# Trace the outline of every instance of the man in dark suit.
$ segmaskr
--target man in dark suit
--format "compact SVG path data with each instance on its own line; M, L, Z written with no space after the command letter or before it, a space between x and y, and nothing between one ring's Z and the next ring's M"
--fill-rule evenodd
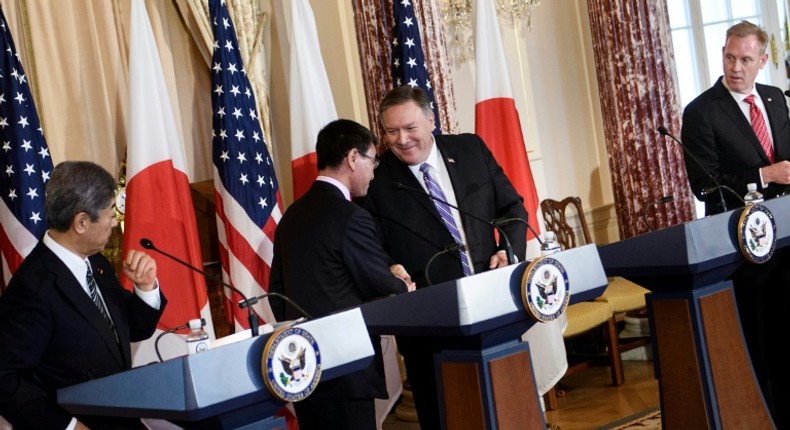
M745 20L729 28L722 52L724 75L709 89L700 95L685 108L683 117L682 140L706 169L702 168L690 158L686 158L686 167L692 191L705 203L707 216L723 211L718 192L707 195L702 190L717 186L709 177L707 171L722 185L734 190L735 194L725 191L724 196L728 210L743 206L743 201L737 197L747 194L747 183L754 183L767 200L782 195L788 190L790 179L790 121L784 95L779 88L754 83L755 79L768 60L767 48L768 36L761 28ZM784 335L788 278L785 252L777 252L768 263L760 265L744 263L732 277L742 327L754 369L777 425L781 428L786 406L790 404L790 385L785 364L773 361L785 355L775 348L782 346L776 340ZM778 338L771 335L776 330Z
M123 262L123 273L136 284L134 294L121 287L110 262L100 254L117 224L114 206L116 182L108 172L98 165L87 162L62 162L54 168L47 186L45 208L49 230L14 274L5 293L0 300L0 413L17 429L107 429L140 428L139 420L73 415L56 404L56 389L113 374L131 368L130 342L147 339L153 334L166 303L157 286L155 261L145 253L131 250ZM87 276L89 271L96 283L90 282Z
M418 88L401 86L388 93L379 105L379 115L389 149L381 156L381 165L363 203L376 220L383 246L392 259L402 264L420 288L433 284L460 278L466 275L508 265L502 241L497 245L493 227L478 219L514 218L527 219L524 203L485 144L478 136L471 134L434 136L434 115L425 93ZM423 337L398 336L397 340L412 390L422 430L438 429L440 425L433 355L443 349L442 339ZM522 261L526 254L526 226L521 222L508 223L504 228L516 256ZM427 193L435 186L426 183L426 170L430 176L429 182L437 182L449 206L439 209ZM438 210L451 212L458 234L454 235L448 224L446 212L443 216ZM458 246L465 252L455 251Z
M316 145L318 177L307 192L287 209L275 231L274 252L269 291L283 294L292 299L314 317L324 316L381 297L413 290L414 284L401 265L390 267L376 235L375 226L368 212L351 202L351 198L365 195L377 164L373 135L367 128L353 121L340 119L330 123L319 132ZM321 383L307 399L294 404L301 430L330 429L377 429L374 398L387 398L379 336L371 339L376 354L373 363L366 369ZM273 312L278 320L299 318L300 314L280 300L271 300Z

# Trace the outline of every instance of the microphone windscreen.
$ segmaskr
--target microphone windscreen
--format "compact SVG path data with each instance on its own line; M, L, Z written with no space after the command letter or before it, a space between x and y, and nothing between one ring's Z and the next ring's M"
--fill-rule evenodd
M140 240L140 244L143 248L148 249L154 249L154 245L152 241L149 239L145 238L141 238Z

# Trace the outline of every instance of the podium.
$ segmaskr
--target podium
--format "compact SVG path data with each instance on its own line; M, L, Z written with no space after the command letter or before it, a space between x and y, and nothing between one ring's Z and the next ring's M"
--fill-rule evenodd
M528 347L520 338L535 322L524 308L521 298L522 279L529 262L517 264L367 303L360 307L369 331L373 334L382 334L439 337L447 348L435 356L441 420L445 429L546 429L532 370ZM551 255L566 269L571 303L598 297L606 287L607 281L597 250L593 244Z
M775 428L753 370L741 328L732 283L726 279L745 261L738 245L737 227L742 209L732 211L677 225L600 247L599 253L607 274L623 276L651 290L647 297L654 356L659 382L663 425L665 429ZM774 214L776 224L777 249L786 245L790 239L790 225L779 215L790 214L790 198L784 197L762 203Z
M220 346L198 354L185 356L133 369L117 374L60 389L57 394L59 404L72 413L124 417L156 418L170 420L185 428L235 429L267 427L271 416L283 407L284 403L270 394L265 385L261 366L264 347L271 333ZM321 382L365 368L373 358L373 349L360 309L354 309L295 325L309 332L319 345L322 365Z

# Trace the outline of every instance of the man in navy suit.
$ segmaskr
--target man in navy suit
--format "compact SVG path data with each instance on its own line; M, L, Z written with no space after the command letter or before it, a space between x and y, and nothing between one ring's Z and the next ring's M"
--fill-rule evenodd
M378 109L388 148L381 157L381 164L363 203L376 220L383 246L392 260L401 263L412 276L418 288L454 279L507 265L508 261L503 242L497 243L493 227L478 219L514 218L527 219L524 203L485 144L478 136L471 134L433 136L434 115L425 92L407 85L393 89L385 96ZM412 390L422 430L439 429L440 425L433 355L444 347L440 338L399 336L397 340ZM454 236L447 224L447 214L442 215L429 197L425 177L425 169L441 188L459 235ZM519 221L504 226L515 255L522 261L526 255L526 226ZM458 246L464 250L463 254L457 251Z
M717 185L707 175L713 175L719 183L734 190L736 195L724 191L727 209L743 206L743 201L736 196L747 194L747 183L754 183L767 200L782 195L788 190L790 180L790 123L785 97L779 88L755 83L757 75L767 62L768 35L759 27L744 20L728 29L722 53L724 74L714 85L691 102L685 109L683 117L682 140L705 168L686 157L686 167L692 191L705 203L707 216L722 211L718 192L705 196L703 190ZM755 372L778 427L788 426L783 416L790 402L790 383L785 364L778 361L784 355L777 348L783 344L776 341L785 336L788 277L785 253L777 252L770 261L762 265L744 263L732 277L742 327Z
M415 286L401 265L390 266L376 235L374 222L368 212L351 201L352 197L360 197L366 194L377 163L373 134L367 128L353 121L341 119L327 124L318 134L316 146L318 177L307 192L287 209L276 229L269 291L283 294L292 299L314 317L324 316L337 311L357 306L368 300L413 290ZM345 430L350 429L373 430L377 428L374 398L387 398L380 340L377 335L371 338L376 355L372 364L366 369L321 383L308 398L294 404L301 430ZM302 315L279 299L270 299L274 315L278 320L298 318Z
M123 263L123 272L135 285L133 294L121 286L109 261L100 254L117 224L114 206L116 182L108 172L94 163L70 161L56 165L47 184L45 210L50 228L14 274L5 293L0 300L0 413L17 429L132 429L141 427L139 420L90 416L74 416L56 404L56 389L131 369L130 342L147 339L153 334L166 302L159 289L156 279L156 261L143 252L130 250ZM89 283L87 275L90 270L95 283Z

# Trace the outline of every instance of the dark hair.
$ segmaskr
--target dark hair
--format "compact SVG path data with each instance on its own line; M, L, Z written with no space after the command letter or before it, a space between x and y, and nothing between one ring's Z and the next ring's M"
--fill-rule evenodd
M326 125L318 134L315 148L317 157L317 168L320 170L327 168L331 168L340 166L344 158L352 149L356 149L360 152L365 153L375 142L374 136L368 128L354 121L345 119L338 119Z
M418 87L412 87L408 85L403 85L393 89L384 97L379 105L378 110L379 118L381 118L384 111L391 107L403 104L408 102L413 101L419 106L426 116L432 115L433 111L430 100L425 92Z
M56 231L63 232L69 229L74 217L81 212L87 213L93 223L99 219L101 210L105 209L114 197L117 185L113 176L102 167L94 163L85 161L64 161L54 167L49 181L46 187L45 212L49 227Z
M768 34L760 27L746 20L732 26L727 30L725 41L729 39L732 35L740 38L744 38L752 35L756 36L760 44L760 55L765 54L768 44Z

